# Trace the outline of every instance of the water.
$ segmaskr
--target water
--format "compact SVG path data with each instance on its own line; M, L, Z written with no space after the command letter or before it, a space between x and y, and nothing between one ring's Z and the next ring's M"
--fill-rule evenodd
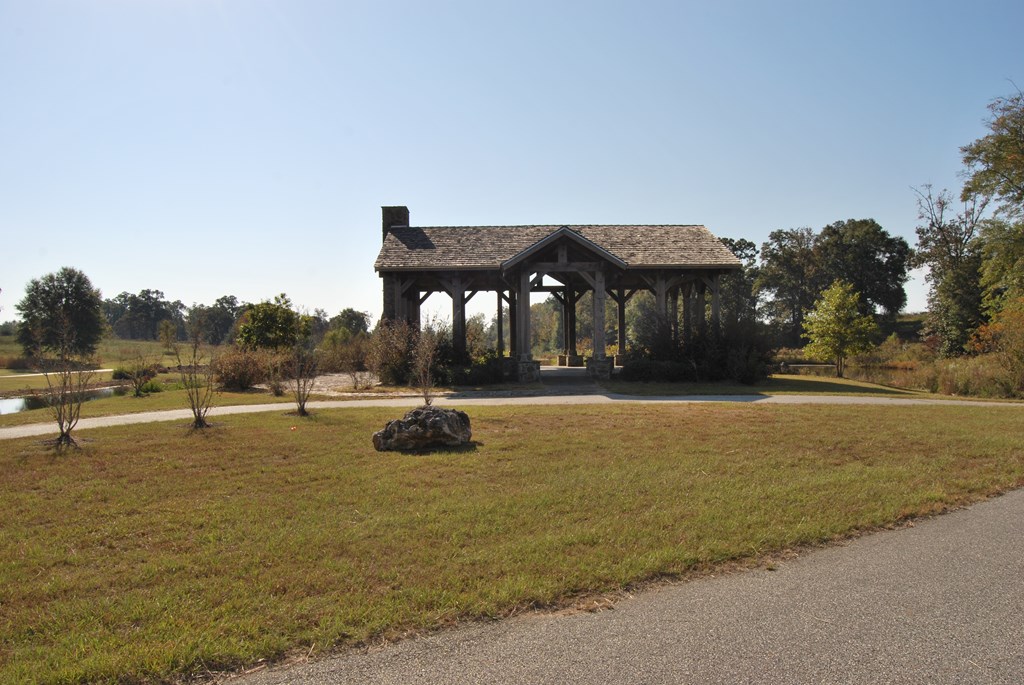
M45 408L47 404L44 396L33 396L4 399L0 399L0 415L12 414L30 410ZM124 394L124 388L109 387L107 388L100 388L88 391L86 395L85 401L107 397L117 394Z

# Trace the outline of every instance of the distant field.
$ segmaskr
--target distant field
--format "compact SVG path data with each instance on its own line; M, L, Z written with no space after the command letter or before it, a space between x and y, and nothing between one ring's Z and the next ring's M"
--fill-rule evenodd
M560 606L653 579L703 573L725 564L747 564L791 546L814 544L970 502L1024 483L1024 414L1020 407L906 407L696 405L471 408L475 444L472 449L412 455L374 453L369 437L397 412L360 409L322 411L309 421L276 413L218 418L215 429L191 433L181 425L161 424L82 431L83 449L56 457L35 438L4 442L0 461L0 683L156 681L358 644L479 617L497 617L535 607Z

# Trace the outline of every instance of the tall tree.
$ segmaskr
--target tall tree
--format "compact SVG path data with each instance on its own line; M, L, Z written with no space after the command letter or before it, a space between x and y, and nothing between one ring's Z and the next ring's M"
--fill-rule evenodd
M45 351L63 356L88 356L94 352L102 336L104 323L101 308L102 299L100 293L82 271L69 267L64 267L58 271L33 280L27 285L25 297L15 306L22 318L16 338L27 356L36 356Z
M840 279L851 284L861 297L860 310L862 314L883 313L893 320L906 303L905 283L908 279L911 250L906 240L891 235L872 219L849 220L834 222L824 227L814 243L824 281L831 282Z
M721 319L725 328L743 321L752 321L756 320L759 300L755 287L759 272L757 265L758 250L756 244L746 239L721 238L721 240L740 261L742 265L741 270L728 273L721 278L720 292Z
M1024 94L1019 90L1012 96L995 98L989 105L990 117L986 122L989 134L961 148L962 159L966 169L966 178L961 199L967 202L978 196L996 201L999 213L1011 217L1024 217Z
M757 291L770 296L764 307L769 316L781 330L782 343L796 346L800 344L803 320L806 312L813 306L821 289L826 285L822 281L822 274L815 250L815 235L813 229L807 227L773 231L761 249L762 264L756 282Z
M991 316L1001 310L1006 302L1018 300L1024 296L1024 220L1015 222L999 219L991 219L982 223L980 238L982 247L981 279L984 290L984 302L986 310Z
M822 295L803 323L804 335L809 341L804 352L814 358L832 360L835 364L837 377L843 378L847 359L852 355L869 350L872 346L872 338L878 334L878 328L872 316L861 314L860 309L862 298L849 283L837 279Z
M925 185L923 190L917 190L919 218L924 222L916 228L918 239L915 264L928 267L927 281L930 287L928 299L929 305L928 327L939 339L941 353L946 356L955 356L963 353L972 333L984 320L982 308L983 294L980 278L982 259L981 247L978 239L980 222L987 202L984 198L970 197L959 213L955 213L953 198L946 189L934 195L931 186Z

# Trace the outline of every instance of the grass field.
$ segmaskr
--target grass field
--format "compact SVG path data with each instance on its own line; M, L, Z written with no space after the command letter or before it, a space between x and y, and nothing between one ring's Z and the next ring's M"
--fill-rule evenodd
M661 577L678 577L899 522L908 517L930 514L1024 484L1024 414L1019 407L869 407L709 405L631 406L562 408L524 407L471 408L475 443L472 449L416 455L374 453L369 438L395 411L358 409L322 411L309 421L276 414L219 418L213 430L189 433L182 425L164 424L82 431L83 450L56 456L34 440L6 441L0 456L0 682L133 682L222 669L386 638L475 618L503 616L533 607L553 607Z
M610 392L633 395L723 395L822 394L847 394L914 397L943 397L938 395L845 379L786 374L776 374L755 385L748 385L727 381L712 383L628 382L613 379L601 382L601 386Z

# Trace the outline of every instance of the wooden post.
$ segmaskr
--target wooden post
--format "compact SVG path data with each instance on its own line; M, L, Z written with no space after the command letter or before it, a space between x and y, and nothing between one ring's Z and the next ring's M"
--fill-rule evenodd
M605 277L604 272L599 270L595 274L595 281L593 297L593 316L594 328L593 335L594 359L605 359L606 355L605 322Z
M531 285L530 272L526 267L520 273L518 299L518 357L520 361L532 361L530 322L530 295Z
M670 292L669 297L669 322L673 344L678 344L679 340L679 318L678 313L679 291L679 287L673 287Z
M456 355L460 358L466 354L466 339L465 294L463 282L459 275L455 275L451 280L451 294L453 305L453 328L452 333L453 341L453 345Z
M576 305L579 298L579 294L571 285L566 288L566 297L568 317L568 347L567 354L574 357L578 356L577 347L577 328Z
M497 343L496 348L498 357L504 357L504 348L503 301L503 293L499 288L497 291L497 317L496 321L497 333Z
M720 274L714 274L712 282L712 306L711 313L713 333L717 335L721 332L720 323Z
M509 288L509 356L513 359L517 358L519 349L518 340L518 299L515 289Z
M574 305L571 299L571 294L568 287L563 292L561 297L562 311L562 323L563 331L561 355L568 355L570 347L570 335L569 331L570 323L570 316L569 311Z
M626 324L625 320L626 292L624 288L620 288L617 303L617 326L618 348L618 353L623 356L626 352Z
M693 301L692 294L693 288L692 284L687 284L682 287L683 297L683 338L684 346L689 346L692 341L692 319Z
M706 296L706 286L702 283L698 283L696 289L698 294L697 303L697 311L699 331L702 337L705 337L707 333Z

